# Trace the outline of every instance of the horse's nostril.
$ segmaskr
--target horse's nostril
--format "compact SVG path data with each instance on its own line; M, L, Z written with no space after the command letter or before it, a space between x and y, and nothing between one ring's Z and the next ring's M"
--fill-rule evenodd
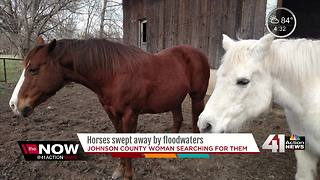
M32 114L33 110L31 107L25 107L22 112L22 114L25 118L26 117Z
M212 128L212 125L209 123L207 123L203 129L203 132L210 132Z
M222 129L217 132L219 133L224 133L226 132Z
M15 105L13 104L12 104L9 106L13 109L15 109Z

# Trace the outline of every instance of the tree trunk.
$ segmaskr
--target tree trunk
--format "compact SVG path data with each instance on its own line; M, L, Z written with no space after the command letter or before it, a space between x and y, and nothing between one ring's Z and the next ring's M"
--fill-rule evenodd
M99 37L102 38L103 38L104 34L104 23L106 10L107 2L109 0L103 0L103 4L101 12L100 20L100 24Z

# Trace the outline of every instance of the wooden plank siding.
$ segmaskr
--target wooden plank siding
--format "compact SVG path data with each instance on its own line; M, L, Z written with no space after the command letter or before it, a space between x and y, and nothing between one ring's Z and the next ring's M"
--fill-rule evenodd
M211 68L217 68L220 63L220 59L224 52L221 45L222 37L222 33L227 34L235 39L237 35L242 38L257 38L262 36L264 31L265 18L266 0L176 0L123 0L124 34L124 42L131 45L138 46L139 36L139 20L143 19L147 19L147 51L154 53L166 48L181 44L188 44L203 51L208 57Z

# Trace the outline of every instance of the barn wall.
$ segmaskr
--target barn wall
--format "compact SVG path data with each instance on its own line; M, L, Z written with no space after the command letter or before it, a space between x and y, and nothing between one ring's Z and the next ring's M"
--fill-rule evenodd
M180 44L189 44L203 51L208 57L211 68L217 68L219 64L219 60L224 52L221 43L223 32L236 39L236 33L242 38L257 38L263 35L264 29L266 1L262 0L257 1L255 0L123 0L124 22L124 43L138 46L138 31L139 19L147 18L147 38L148 44L146 49L150 52L157 52L165 48L171 47Z

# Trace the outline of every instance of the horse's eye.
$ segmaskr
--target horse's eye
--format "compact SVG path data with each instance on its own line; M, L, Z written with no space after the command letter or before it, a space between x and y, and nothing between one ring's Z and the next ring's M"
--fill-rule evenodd
M35 75L38 74L38 69L34 68L30 68L29 71L29 72L31 75Z
M248 84L250 81L250 80L245 78L241 78L237 80L236 84L240 86L244 86Z

